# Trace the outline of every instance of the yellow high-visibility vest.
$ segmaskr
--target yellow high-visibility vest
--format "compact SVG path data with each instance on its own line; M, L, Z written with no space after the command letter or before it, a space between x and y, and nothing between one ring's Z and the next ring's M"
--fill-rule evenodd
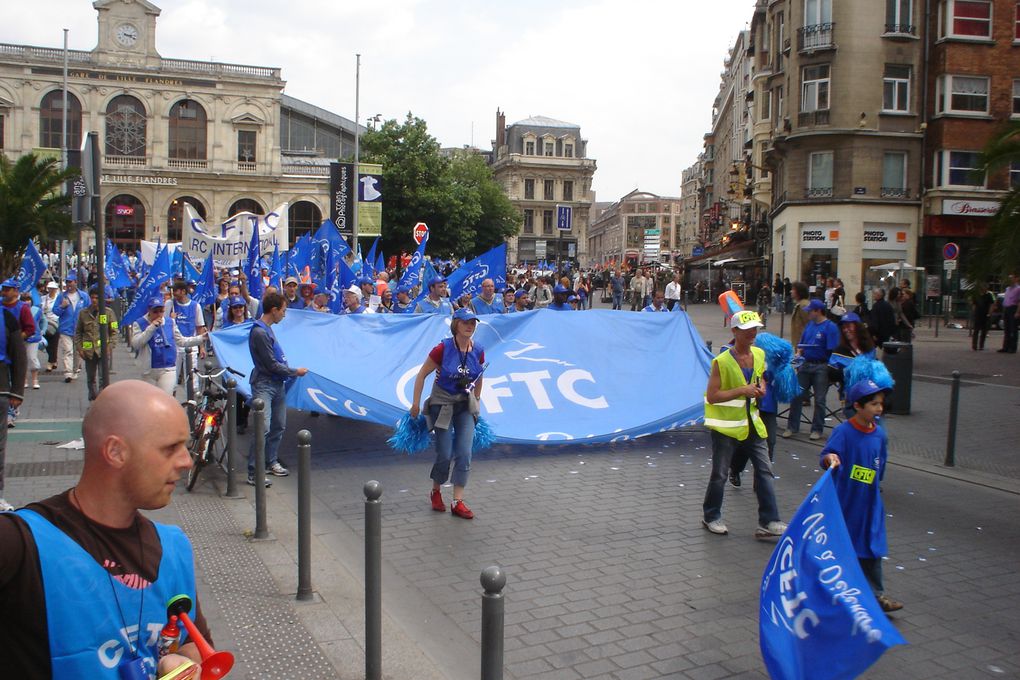
M767 433L764 423L759 415L756 400L742 397L711 405L705 398L705 426L712 430L741 441L749 437L748 418L748 401L750 401L750 417L759 436L765 438ZM748 383L745 379L741 368L729 350L713 358L713 362L718 368L721 380L721 390L728 390ZM761 380L766 367L765 353L762 349L752 346L753 365L751 383Z

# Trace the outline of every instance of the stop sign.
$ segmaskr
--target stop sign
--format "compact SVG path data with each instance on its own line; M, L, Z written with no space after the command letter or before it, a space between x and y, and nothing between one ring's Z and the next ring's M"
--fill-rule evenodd
M420 245L423 240L427 240L429 231L428 226L423 222L419 222L414 225L413 232L413 236L416 243Z

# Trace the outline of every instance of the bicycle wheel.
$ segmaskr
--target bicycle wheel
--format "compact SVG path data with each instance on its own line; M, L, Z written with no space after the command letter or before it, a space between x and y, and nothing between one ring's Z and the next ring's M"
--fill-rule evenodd
M206 454L208 447L208 439L204 433L199 434L197 439L189 450L192 460L192 465L188 472L186 489L189 493L196 484L200 473L207 460Z

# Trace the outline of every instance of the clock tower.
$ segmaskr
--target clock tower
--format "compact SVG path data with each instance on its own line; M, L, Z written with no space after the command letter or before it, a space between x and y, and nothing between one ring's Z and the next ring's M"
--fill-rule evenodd
M97 0L92 4L98 13L98 24L99 28L98 45L94 52L98 59L99 63L112 66L160 66L160 57L155 47L155 34L156 18L162 13L159 8L146 0Z

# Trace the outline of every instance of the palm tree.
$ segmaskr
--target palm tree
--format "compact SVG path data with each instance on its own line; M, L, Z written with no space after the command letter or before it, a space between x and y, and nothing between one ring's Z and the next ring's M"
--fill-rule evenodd
M69 211L71 197L62 193L64 182L80 173L74 169L60 170L59 160L54 158L42 158L32 154L23 155L14 163L4 154L0 152L0 274L6 277L16 270L29 239L37 237L44 241L66 237L73 232Z
M1014 185L1004 197L996 215L991 219L988 232L973 249L968 259L967 274L972 281L985 282L991 277L999 277L1011 272L1015 272L1020 265L1020 185ZM983 152L982 170L987 173L998 171L1006 167L1020 166L1020 121L1010 121L1000 132L987 143Z

